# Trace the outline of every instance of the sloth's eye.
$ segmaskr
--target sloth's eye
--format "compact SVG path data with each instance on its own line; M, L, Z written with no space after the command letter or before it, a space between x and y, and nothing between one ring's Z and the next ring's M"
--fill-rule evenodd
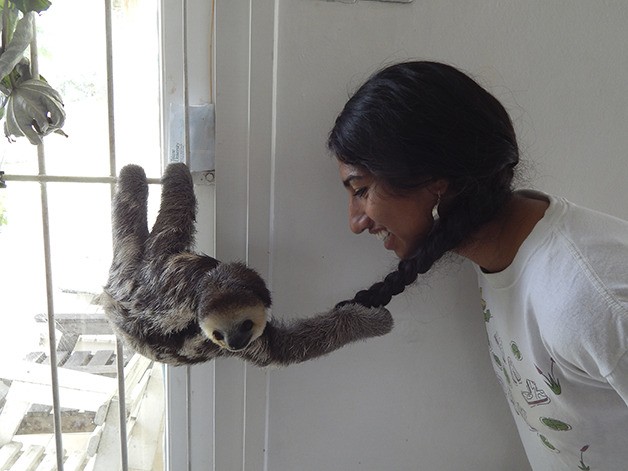
M253 327L254 323L250 320L247 319L241 324L240 329L241 332L245 332L250 331Z
M224 340L224 335L219 331L216 330L212 332L212 334L217 341L221 341Z

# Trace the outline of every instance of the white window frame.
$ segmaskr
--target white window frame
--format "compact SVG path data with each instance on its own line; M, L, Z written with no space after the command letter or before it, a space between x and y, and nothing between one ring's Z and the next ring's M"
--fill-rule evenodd
M207 227L199 220L197 243L206 253L212 254L204 244L213 244L213 255L222 260L243 260L260 272L271 288L272 264L272 175L275 147L275 90L278 0L185 0L181 2L162 0L162 17L163 59L163 111L172 101L192 105L214 102L216 111L215 186L197 188L200 217L215 204L213 227ZM267 470L268 432L268 396L270 372L247 364L239 359L219 359L202 365L183 368L166 367L167 408L166 439L166 469L176 471L241 469L247 471ZM184 45L169 38L185 38Z
M161 0L160 8L161 48L161 109L162 143L164 166L168 163L168 143L171 126L182 124L172 122L171 109L181 105L185 111L191 106L213 103L212 45L213 41L213 2L204 0L185 0L181 2ZM197 366L177 367L165 366L166 411L164 464L167 471L213 469L213 399L214 367L213 362ZM195 176L195 181L203 184L194 186L198 202L196 249L211 255L215 254L214 231L214 200L215 188L208 173ZM189 153L189 113L184 111L186 163L190 164Z

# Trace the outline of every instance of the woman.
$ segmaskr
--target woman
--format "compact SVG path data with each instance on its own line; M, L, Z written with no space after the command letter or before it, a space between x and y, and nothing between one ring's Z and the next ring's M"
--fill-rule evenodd
M467 75L448 65L430 62L408 62L387 67L373 76L347 101L329 136L328 147L338 159L341 178L349 194L349 219L353 233L372 232L401 259L397 270L367 290L357 293L354 300L368 306L385 305L448 252L455 252L471 260L478 275L491 356L496 373L507 396L530 463L535 470L591 469L628 470L628 223L539 192L513 190L513 175L520 158L512 122L501 104Z

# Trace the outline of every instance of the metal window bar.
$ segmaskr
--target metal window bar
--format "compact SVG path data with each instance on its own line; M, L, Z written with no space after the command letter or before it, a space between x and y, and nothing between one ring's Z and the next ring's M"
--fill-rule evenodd
M188 57L188 0L183 0L182 7L182 48L183 70L183 97L184 101L183 105L184 113L184 154L185 164L190 167L190 135L189 92ZM185 410L187 419L186 436L186 445L187 465L188 471L192 471L192 457L190 420L192 413L192 409L191 392L192 388L191 383L191 370L189 366L186 366L185 377L186 377L185 386L186 391L185 404Z
M189 86L188 63L188 23L187 19L188 11L188 4L187 0L184 0L182 5L183 9L182 21L183 43L182 41L183 71L183 82L184 104L184 132L185 164L190 168L190 128L189 124L190 120L189 105Z
M52 265L50 239L47 183L42 181L40 187L42 214L43 239L44 247L45 277L47 296L47 309L50 365L53 402L53 411L57 467L58 471L63 471L63 450L61 422L56 347L55 317L53 300ZM33 22L33 39L30 47L33 78L39 79L36 25L34 17ZM44 145L42 141L37 147L39 175L46 175Z
M107 90L109 153L109 159L110 175L114 181L117 174L116 152L115 129L114 93L113 78L113 46L112 23L112 5L111 0L104 0L105 15L106 51ZM121 340L116 337L116 364L118 384L118 401L119 421L120 443L120 453L121 467L122 471L128 471L128 452L126 420L126 400L124 366L123 349ZM115 185L111 183L111 198L113 199L115 189Z

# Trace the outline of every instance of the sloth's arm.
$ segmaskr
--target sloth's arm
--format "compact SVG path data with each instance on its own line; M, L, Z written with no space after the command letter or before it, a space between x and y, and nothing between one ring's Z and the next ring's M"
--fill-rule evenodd
M391 331L393 324L393 319L389 311L384 308L367 308L357 304L347 304L309 318L299 319L286 323L273 319L268 322L263 335L237 355L259 366L267 366L272 365L285 366L310 360L330 353L352 342L372 337L381 336Z
M112 226L113 256L107 288L114 292L126 292L130 289L129 282L133 279L138 268L141 264L143 257L144 244L148 236L147 219L147 205L148 187L144 170L138 165L128 165L121 170L118 181L116 193L112 203Z
M121 244L131 244L141 247L148 235L147 220L147 207L148 187L144 170L138 165L127 165L120 172L112 208L112 223L114 250L119 249Z
M191 174L187 166L181 162L168 165L162 179L162 188L160 208L157 218L146 243L145 259L149 260L160 257L164 257L190 250L194 242L195 229L196 201Z

